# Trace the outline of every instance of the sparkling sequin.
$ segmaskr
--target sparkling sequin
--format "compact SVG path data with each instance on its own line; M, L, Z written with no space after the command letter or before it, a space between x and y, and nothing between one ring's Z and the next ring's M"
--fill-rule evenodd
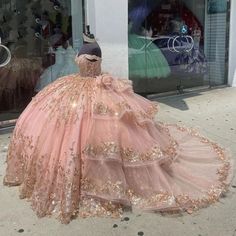
M108 107L110 106L105 105L102 103L95 103L94 105L93 112L96 114L102 115L106 115L108 114L112 116L115 114L115 111L110 108Z
M114 203L110 201L104 201L89 197L83 197L81 200L79 207L79 216L84 218L93 216L106 217L110 217L114 218L121 217L123 212L123 210L122 205L118 203Z
M131 162L150 161L162 159L164 156L159 146L155 146L145 153L140 153L136 151L131 148L126 147L122 147L117 144L114 142L105 142L100 145L96 146L89 145L84 149L83 153L89 156L95 157L98 158L102 156L102 158L111 158L115 155L120 155L123 161Z
M104 183L103 182L98 185L94 184L93 181L87 178L86 178L82 180L81 186L81 190L86 192L90 194L97 194L97 195L101 194L109 196L109 195L116 196L116 198L119 198L124 197L125 193L125 189L124 189L122 181L118 181L114 183L113 182L109 180Z
M155 117L154 116L158 110L158 108L157 104L154 103L145 110L132 109L132 107L126 102L121 102L114 104L113 104L112 108L111 105L106 104L102 102L98 102L100 103L95 103L93 109L94 114L100 115L117 116L121 116L121 115L126 113L127 112L132 116L134 117L134 120L138 118L139 119L152 119Z

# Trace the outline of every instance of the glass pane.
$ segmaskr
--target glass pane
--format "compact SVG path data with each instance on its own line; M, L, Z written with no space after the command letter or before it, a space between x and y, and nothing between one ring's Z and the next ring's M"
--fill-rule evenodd
M17 118L31 100L33 96L46 86L54 81L58 78L65 75L78 72L78 68L74 62L74 58L79 45L79 34L81 37L82 25L82 16L81 11L82 1L66 0L56 1L40 0L36 1L24 0L19 1L15 0L4 0L0 2L0 36L3 45L10 49L12 58L9 64L0 68L0 121ZM77 10L73 17L76 17L76 33L72 32L72 3L75 7L73 11Z
M226 40L227 36L226 25L226 18L227 1L183 0L151 0L139 1L131 0L129 3L129 71L130 79L133 80L136 92L143 93L154 93L172 91L178 89L181 91L185 88L199 86L221 84L225 82ZM218 9L217 13L215 9Z

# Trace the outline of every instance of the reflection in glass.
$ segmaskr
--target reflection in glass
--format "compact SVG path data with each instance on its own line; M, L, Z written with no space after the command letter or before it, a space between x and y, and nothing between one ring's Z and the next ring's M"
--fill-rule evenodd
M24 0L18 1L12 0L10 1L0 1L0 36L2 40L2 44L6 46L10 49L12 55L12 59L8 65L0 68L0 121L18 117L21 112L31 100L34 95L44 87L59 77L67 74L79 72L72 59L75 55L72 40L72 27L71 4L70 0L57 1L45 0L38 0L34 1ZM4 60L5 55L0 49L1 60Z
M135 78L142 78L149 77L147 78L165 77L169 75L170 71L169 65L164 56L157 46L153 42L151 38L150 40L147 36L150 32L143 30L143 35L136 33L132 30L132 25L130 22L129 43L129 61L130 77Z
M11 53L9 49L5 46L1 44L1 36L0 38L0 67L6 66L10 61L11 59Z
M221 13L215 14L215 18L208 15L204 0L161 0L157 1L152 0L138 1L130 0L129 6L129 74L134 83L135 92L145 93L162 92L174 90L182 86L189 87L204 85L209 85L210 80L212 84L214 79L211 73L213 66L220 68L223 73L225 57L221 56L221 63L217 58L219 54L214 42L215 34L221 33L222 38L218 38L219 42L225 41L226 35L225 31L221 29L217 31L219 27L210 28L214 25L213 21L225 27L227 22L221 20L221 18L227 19ZM216 56L215 61L211 61L212 56L209 58L208 50ZM224 81L224 74L221 80ZM223 50L225 50L225 45L223 45Z

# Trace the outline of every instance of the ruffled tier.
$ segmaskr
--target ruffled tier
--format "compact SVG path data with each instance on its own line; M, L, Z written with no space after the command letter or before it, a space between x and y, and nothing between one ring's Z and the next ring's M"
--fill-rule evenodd
M7 158L7 169L4 184L9 186L20 185L20 197L29 199L38 216L55 215L64 223L68 223L74 216L79 215L83 217L92 216L119 216L122 212L123 207L129 207L133 210L152 211L192 211L217 201L219 197L227 191L229 183L232 177L232 163L225 151L216 144L202 137L192 130L174 125L167 125L155 122L154 117L158 109L157 105L133 93L131 81L113 78L108 75L103 75L96 78L83 78L76 74L57 80L37 95L22 114L18 121L12 137Z

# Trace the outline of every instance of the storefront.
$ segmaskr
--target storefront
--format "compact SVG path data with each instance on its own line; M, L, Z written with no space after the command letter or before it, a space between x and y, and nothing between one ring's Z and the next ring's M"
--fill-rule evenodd
M121 76L129 77L133 82L135 91L142 94L159 93L178 90L181 91L186 88L207 86L207 87L228 84L228 64L230 13L230 1L222 0L133 0L116 2L111 0L107 6L104 0L98 3L95 1L88 1L88 11L92 14L88 15L88 20L92 27L102 46L106 56L104 66L105 70L110 69L115 73ZM112 51L116 57L113 58L108 51ZM97 14L94 16L89 9L92 9Z
M8 65L0 67L0 121L15 119L30 101L32 96L58 77L69 73L76 72L77 68L74 64L73 59L82 42L82 33L86 25L90 25L91 32L94 33L102 49L103 55L103 71L110 72L116 76L128 78L133 81L135 91L141 94L160 93L179 90L181 92L186 88L223 85L234 85L236 54L236 46L233 28L233 18L232 11L236 11L236 3L225 0L111 0L83 0L61 0L56 1L46 0L23 1L9 0L0 0L0 35L2 39L2 44L10 49L12 58ZM2 54L1 58L8 57Z
M227 62L228 58L227 53L228 49L227 38L228 33L227 28L229 23L228 12L229 7L226 1L184 0L164 1L145 0L147 1L129 1L129 36L128 40L129 46L129 76L134 82L136 90L144 93L163 92L177 90L181 90L185 88L200 86L212 86L225 84L227 79Z

